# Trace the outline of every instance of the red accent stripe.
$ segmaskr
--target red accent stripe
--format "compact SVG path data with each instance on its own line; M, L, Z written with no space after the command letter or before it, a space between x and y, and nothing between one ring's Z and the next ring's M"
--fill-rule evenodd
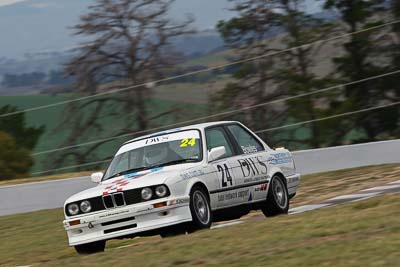
M103 195L108 195L108 192L103 192Z

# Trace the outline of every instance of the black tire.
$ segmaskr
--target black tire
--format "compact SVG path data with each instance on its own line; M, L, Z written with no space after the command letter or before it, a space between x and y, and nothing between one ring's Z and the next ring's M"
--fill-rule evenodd
M96 241L98 242L94 242L80 245L75 246L75 250L80 254L91 254L100 252L104 252L106 241Z
M194 186L191 191L190 196L190 209L192 217L192 221L193 222L189 223L188 230L189 233L197 230L210 228L212 223L212 214L211 210L210 201L208 195L202 187L198 186Z
M286 184L280 176L276 175L272 177L270 183L269 188L265 205L262 206L261 209L265 216L270 217L275 216L281 214L287 214L289 209L289 198L287 189Z

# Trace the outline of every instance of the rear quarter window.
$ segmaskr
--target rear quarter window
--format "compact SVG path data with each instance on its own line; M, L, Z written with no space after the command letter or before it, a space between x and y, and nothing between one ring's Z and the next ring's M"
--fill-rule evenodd
M241 126L236 124L234 125L228 125L227 127L232 134L238 144L240 148L244 154L254 153L265 150L262 144L250 133Z

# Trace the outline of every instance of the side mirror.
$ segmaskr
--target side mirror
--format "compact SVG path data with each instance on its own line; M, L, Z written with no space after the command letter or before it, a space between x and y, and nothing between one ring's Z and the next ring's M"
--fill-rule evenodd
M216 160L220 158L226 154L226 150L224 146L221 146L213 148L208 152L208 158L209 162Z
M104 174L102 173L104 172L95 172L97 173L92 173L91 176L91 181L95 183L100 183Z

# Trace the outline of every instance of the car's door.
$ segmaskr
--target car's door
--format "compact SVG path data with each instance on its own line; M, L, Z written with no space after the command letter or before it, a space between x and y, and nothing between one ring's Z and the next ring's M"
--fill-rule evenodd
M240 155L237 159L239 165L240 175L237 175L236 184L249 189L249 197L247 198L247 202L262 200L266 199L268 184L267 185L268 175L267 177L268 169L268 154L263 144L249 131L240 125L235 123L236 124L229 124L225 126L227 133L231 138L233 145L237 147L237 150Z
M222 146L225 147L226 153L224 156L209 163L214 171L214 176L217 180L218 188L210 192L212 208L219 208L233 206L248 200L250 189L240 187L242 179L243 181L242 172L240 166L240 160L239 151L233 146L232 141L223 126L213 126L205 130L207 150L209 151L213 148Z

